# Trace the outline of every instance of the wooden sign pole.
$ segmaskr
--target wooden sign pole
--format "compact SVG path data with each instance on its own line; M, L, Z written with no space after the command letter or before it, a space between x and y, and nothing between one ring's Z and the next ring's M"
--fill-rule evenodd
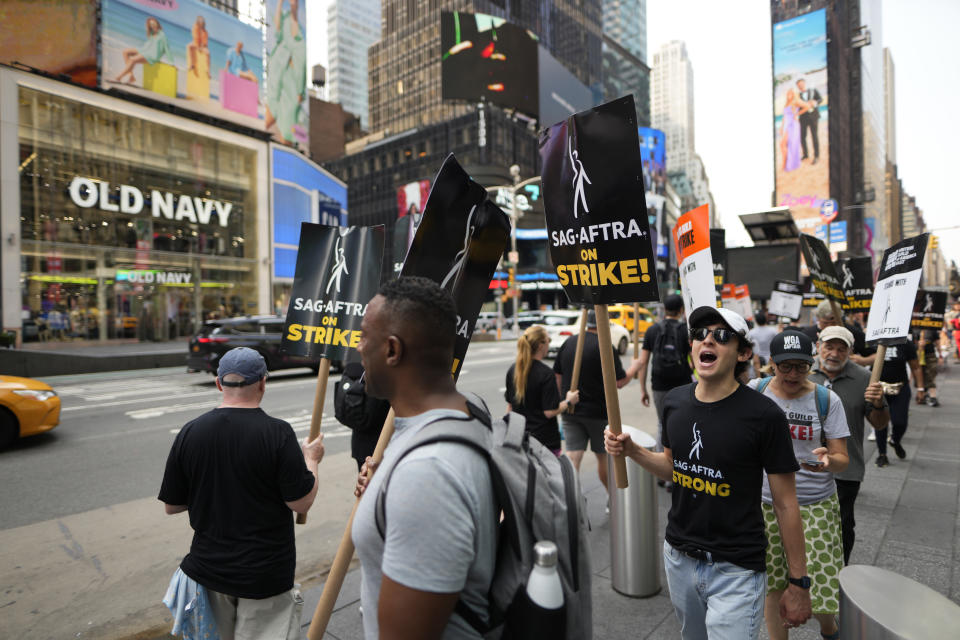
M579 379L582 363L582 359L588 310L585 306L581 312L577 345L575 352L575 356L573 370L571 374L571 391L578 391ZM573 413L574 408L571 404L566 411Z
M319 362L318 375L313 406L308 441L312 441L318 437L320 433L322 417L331 363L330 359L326 357L322 357ZM296 519L296 523L301 525L307 523L307 514L297 514Z
M883 343L877 346L876 355L873 366L871 371L870 384L872 384L879 381L881 375L887 347Z
M360 501L357 497L350 515L338 549L324 585L322 593L312 618L307 635L308 640L322 640L355 550L352 540L352 524ZM394 427L394 412L391 407L386 419L372 457L378 465L383 459L384 451L393 435ZM368 469L367 474L368 484L375 471ZM378 612L372 611L366 614L376 616Z
M601 360L603 385L610 429L615 435L620 435L622 431L617 382L614 363L608 310L606 304L597 304L595 308L597 323L597 330ZM623 489L628 487L625 458L621 456L611 456L614 466L615 479L617 488Z

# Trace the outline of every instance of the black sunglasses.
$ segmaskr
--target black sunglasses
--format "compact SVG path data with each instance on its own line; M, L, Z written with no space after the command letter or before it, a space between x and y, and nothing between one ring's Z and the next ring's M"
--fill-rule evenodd
M776 364L777 369L783 373L789 373L792 371L796 371L801 374L806 373L812 368L812 364L808 362L797 362L793 363L789 362L782 362Z
M708 335L712 334L715 341L719 344L726 344L737 334L732 329L722 328L716 328L712 330L702 327L692 329L690 333L692 340L700 341L704 341Z

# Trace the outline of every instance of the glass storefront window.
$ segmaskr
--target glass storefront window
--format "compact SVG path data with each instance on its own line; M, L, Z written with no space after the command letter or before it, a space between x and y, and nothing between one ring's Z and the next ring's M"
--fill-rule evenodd
M163 340L191 334L205 319L254 313L257 309L257 151L21 86L19 96L19 121L24 339L90 338L133 338Z

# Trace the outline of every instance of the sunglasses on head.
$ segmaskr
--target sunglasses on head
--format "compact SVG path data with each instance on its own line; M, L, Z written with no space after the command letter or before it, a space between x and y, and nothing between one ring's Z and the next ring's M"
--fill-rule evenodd
M716 328L712 330L702 327L691 329L690 333L692 340L701 341L705 340L708 335L712 334L715 341L720 344L726 344L737 334L732 329L724 328Z

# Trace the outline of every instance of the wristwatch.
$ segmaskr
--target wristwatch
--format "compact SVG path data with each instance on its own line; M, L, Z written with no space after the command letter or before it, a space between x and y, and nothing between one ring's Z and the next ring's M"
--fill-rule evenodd
M788 576L789 583L799 587L803 589L810 589L811 585L811 580L808 576L804 576L800 578L794 578Z

